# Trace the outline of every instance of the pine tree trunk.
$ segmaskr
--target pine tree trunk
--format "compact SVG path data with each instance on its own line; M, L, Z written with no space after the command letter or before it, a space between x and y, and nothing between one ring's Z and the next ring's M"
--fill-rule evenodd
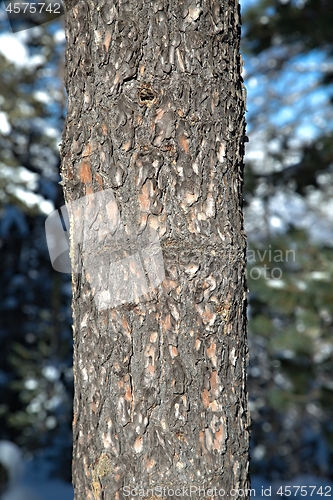
M239 498L229 491L248 488L248 450L249 428L245 371L247 362L245 261L246 247L242 211L242 180L245 119L244 93L241 75L239 7L236 0L186 0L182 1L148 0L100 1L81 0L66 14L66 86L68 94L68 111L62 143L62 175L66 202L71 202L103 192L110 194L99 203L87 202L71 212L72 265L81 272L73 273L74 373L75 384L73 480L76 500L136 498L134 488L144 488L145 498L174 498L191 493L193 498L209 498L213 493L208 488L224 489L226 498ZM86 208L90 204L101 211L106 210L112 233L115 229L113 218L118 217L125 228L137 228L138 237L148 231L156 235L155 247L159 270L145 268L149 278L158 271L164 280L151 280L149 291L133 287L125 278L121 284L130 295L103 295L110 282L109 261L104 258L109 248L104 238L86 236L94 225L93 211ZM78 240L86 237L89 242L85 260ZM135 250L122 248L122 255L131 255Z

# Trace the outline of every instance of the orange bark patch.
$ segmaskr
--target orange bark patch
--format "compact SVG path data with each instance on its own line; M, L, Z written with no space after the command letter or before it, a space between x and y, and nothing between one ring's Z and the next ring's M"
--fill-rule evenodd
M119 213L116 201L110 201L106 206L106 211L108 216L109 222L114 229L116 227L118 223Z
M145 213L143 213L140 217L138 221L138 226L144 228L146 226L148 215Z
M216 352L216 345L213 341L209 348L207 348L207 353L213 365L216 366L217 361Z
M165 112L165 109L158 109L157 112L155 119L155 123L159 121L160 121L163 116Z
M92 176L90 166L88 162L82 162L80 166L80 177L81 181L85 184L91 183L92 181Z
M83 162L80 164L79 171L79 175L81 180L84 184L85 186L85 190L86 194L91 194L93 193L92 184L92 176L90 166L88 162Z
M125 389L126 389L125 396L125 400L129 402L132 402L132 395L131 388L129 384L126 384Z
M220 427L220 428L215 434L215 438L213 444L213 450L215 450L220 451L223 443L224 433L222 427Z
M199 441L203 446L204 444L204 433L201 429L201 431L199 431Z
M172 358L174 358L178 356L178 352L176 347L172 346L169 346L169 351Z
M153 460L148 459L146 463L146 467L149 472L152 468L153 468L155 464L155 460L151 459Z
M142 437L141 436L137 438L134 444L134 449L136 453L140 453L142 451L143 447Z
M205 323L213 324L215 317L215 315L207 305L206 304L204 313L202 314L202 318L204 322Z
M169 314L164 318L166 319L162 319L161 322L164 333L165 332L171 328L171 318Z
M187 205L191 205L198 199L198 195L196 193L192 193L188 191L187 191L185 195L184 194L184 199ZM184 205L183 203L182 205Z
M121 72L118 70L114 79L114 83L115 85L118 84L121 76Z
M131 148L131 142L130 140L126 142L125 142L123 146L122 145L122 149L126 152L130 150L129 149Z
M202 399L204 407L207 408L209 407L209 391L206 389L205 388L202 394Z
M180 143L182 147L186 154L190 153L189 152L189 142L186 136L185 135L181 135L180 138Z
M104 45L107 52L108 50L111 39L111 32L107 32L104 39Z
M140 277L140 268L138 268L137 262L133 259L131 259L129 265L131 273L136 276Z
M210 385L211 391L214 396L218 396L219 391L218 390L218 381L219 383L217 372L215 371L213 371L210 380Z
M216 400L214 400L209 406L212 411L215 412L218 410L218 406Z
M148 188L147 184L145 184L142 188L141 193L139 196L139 198L140 208L144 211L149 211L150 206L150 202Z
M163 283L163 287L166 291L168 294L173 288L174 290L177 286L177 282L173 280L164 280Z
M127 335L128 337L131 331L128 323L125 317L122 317L122 321L121 319L122 325Z
M150 341L151 343L155 343L158 337L158 333L156 332L152 332L154 333L151 333L150 337Z
M92 146L89 142L85 147L82 153L82 155L83 157L90 156L92 152Z

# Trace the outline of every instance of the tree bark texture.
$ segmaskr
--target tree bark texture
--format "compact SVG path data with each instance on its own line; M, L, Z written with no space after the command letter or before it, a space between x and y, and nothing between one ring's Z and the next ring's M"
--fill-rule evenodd
M76 500L115 500L136 497L128 488L151 488L144 498L160 498L156 487L169 488L169 498L179 498L172 488L223 488L228 499L232 489L246 489L248 485L248 456L249 422L246 387L247 344L246 339L246 287L245 278L246 240L243 228L242 201L245 95L241 75L239 6L237 0L99 0L81 0L66 13L66 85L68 96L68 110L62 144L62 178L67 203L104 190L112 190L124 227L138 227L138 233L150 228L156 232L162 249L165 277L162 283L135 301L99 309L94 298L107 279L107 270L97 269L93 279L82 263L82 272L73 274L74 366L75 383L73 479ZM76 230L89 213L78 209L71 219L72 263L80 262L80 248L74 244ZM192 498L211 498L210 493L197 493L192 489ZM104 245L102 241L93 255L97 263Z

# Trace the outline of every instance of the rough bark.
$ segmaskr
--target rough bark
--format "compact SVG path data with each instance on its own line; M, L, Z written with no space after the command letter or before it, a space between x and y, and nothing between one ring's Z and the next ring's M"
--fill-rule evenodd
M123 487L223 488L228 499L231 489L248 489L248 449L249 427L245 373L247 361L245 257L246 241L243 229L242 200L245 98L241 75L239 7L236 0L149 0L99 1L81 0L66 14L66 85L68 96L68 110L62 145L62 176L66 202L111 188L124 226L138 228L139 233L150 227L157 232L163 255L165 278L161 284L136 301L99 309L95 300L96 285L83 263L82 272L73 274L74 368L75 383L73 479L76 500L136 498ZM80 248L73 244L75 232L90 213L78 210L71 219L72 261L75 267L80 261ZM192 498L210 498L210 492L199 495L192 490ZM102 289L104 270L95 270ZM146 494L146 498L160 498L156 490Z

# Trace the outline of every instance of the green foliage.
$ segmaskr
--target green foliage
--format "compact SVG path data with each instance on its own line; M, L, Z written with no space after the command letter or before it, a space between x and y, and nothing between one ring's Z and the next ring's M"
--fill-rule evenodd
M274 0L260 0L252 7L247 9L243 17L243 22L246 27L246 38L249 43L251 51L257 54L266 50L273 46L278 36L286 44L290 46L291 50L295 49L301 52L306 52L313 49L325 49L332 54L333 36L332 26L333 24L333 12L331 2L324 0L290 0L285 2L281 2Z
M328 247L324 248L309 244L306 233L302 231L293 231L282 238L271 239L268 243L269 250L265 253L263 245L251 247L252 255L258 255L258 260L250 264L248 270L248 284L250 291L250 318L249 327L251 335L264 336L267 340L267 348L271 363L275 358L284 359L283 369L299 395L305 395L312 384L317 386L317 394L321 399L321 391L326 390L323 381L323 366L320 361L325 358L325 352L329 352L326 361L333 364L333 338L331 332L333 321L333 298L332 293L333 271L333 249ZM275 279L267 273L258 279L250 278L258 264L272 270L278 264L281 278ZM284 255L284 262L275 262L274 259L279 259ZM288 254L288 248L293 245L293 254ZM292 255L293 259L286 259Z

